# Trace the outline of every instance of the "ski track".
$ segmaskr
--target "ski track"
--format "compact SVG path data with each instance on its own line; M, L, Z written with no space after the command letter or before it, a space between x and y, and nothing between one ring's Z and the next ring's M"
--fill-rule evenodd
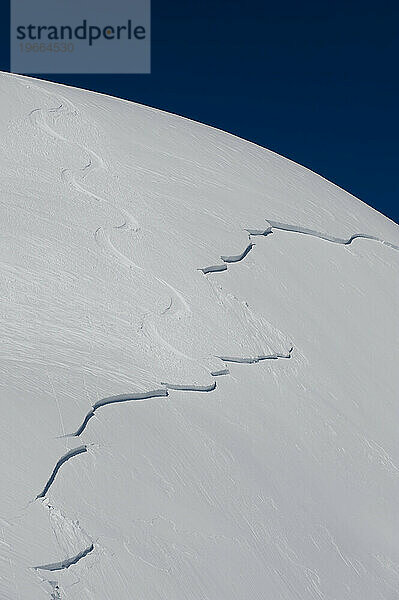
M86 153L89 158L87 163L83 168L75 170L63 169L61 175L64 180L69 181L76 190L100 202L112 205L108 200L84 188L77 179L83 180L90 172L106 168L103 159L96 153L84 145L77 142L72 142L52 128L45 116L46 112L53 115L57 118L63 114L78 114L76 107L64 97L57 107L47 109L37 108L31 111L29 115L38 127L57 140L70 144ZM135 401L143 401L169 395L168 390L202 392L211 392L216 389L216 380L212 384L204 386L198 385L183 385L161 382L163 388L151 391L106 397L94 403L76 432L61 437L79 437L85 430L90 420L98 409L111 404ZM354 234L347 238L340 238L300 226L267 220L268 226L261 229L246 228L250 241L252 236L267 236L275 230L279 230L312 236L331 242L347 246L357 239L364 239L377 241L398 251L398 246L374 236L366 234ZM112 254L118 261L129 269L134 268L145 272L144 268L134 263L124 255L112 244L109 234L103 227L99 227L93 235L98 245L107 252ZM243 261L251 251L255 245L251 240L241 253L236 255L220 255L223 264L209 266L198 269L204 274L227 271L228 265ZM291 359L293 347L286 354L278 353L245 357L225 356L217 357L226 363L253 364L266 360ZM62 465L75 456L87 452L87 446L83 445L69 451L58 460L43 490L37 495L36 500L45 498L55 479ZM67 569L72 565L76 564L94 550L94 543L76 555L59 562L34 567L35 570L55 571ZM167 282L151 274L155 280L169 288L178 299L185 313L191 314L191 309L183 294ZM123 224L114 228L138 231L138 221L124 209L118 208L125 220ZM211 372L212 377L229 375L229 370L226 368ZM37 86L31 86L54 98L56 96Z
M94 151L85 145L75 141L71 142L71 140L58 132L51 126L46 118L46 113L56 115L56 119L63 115L71 115L75 116L79 114L77 108L69 100L59 95L58 96L61 102L58 106L49 109L39 108L33 109L29 114L33 122L49 136L77 148L88 155L88 162L80 169L71 170L66 168L62 169L61 174L62 179L71 183L73 187L79 191L98 201L109 205L114 206L109 200L84 188L77 180L77 178L83 179L91 172L102 169L106 171L106 166L103 159ZM115 227L117 230L122 228L136 231L140 228L136 219L129 212L122 208L118 207L117 209L122 215L124 219L124 224ZM38 90L53 99L57 100L57 96L39 86L31 85L29 86Z
M87 189L77 181L78 176L81 180L86 177L88 173L106 168L104 161L97 153L83 144L76 142L72 142L66 137L56 131L48 122L45 117L45 113L68 114L78 115L78 111L74 105L66 99L60 96L61 103L57 106L49 109L37 108L32 110L28 115L33 118L36 125L38 126L50 136L80 149L88 155L88 162L80 169L72 170L64 168L61 173L62 180L69 181L76 190L100 202L113 206L111 202L105 198ZM120 262L129 268L133 267L144 272L144 268L134 263L117 249L112 243L108 232L102 227L98 227L94 234L94 237L97 243L103 248L108 249L117 259ZM113 228L120 230L125 230L138 231L140 227L138 222L129 212L122 208L118 207L117 209L122 215L124 219L124 223ZM181 292L162 279L150 273L149 275L172 291L181 303L185 312L191 315L191 308ZM53 94L44 90L38 86L32 86L51 97L56 98Z
M94 234L94 238L98 246L107 253L113 255L119 263L130 269L136 269L142 272L170 290L174 294L181 304L184 312L187 314L192 314L192 312L188 302L184 297L182 293L169 283L150 272L146 271L144 268L137 264L127 257L116 248L112 242L108 233L103 227L98 227Z

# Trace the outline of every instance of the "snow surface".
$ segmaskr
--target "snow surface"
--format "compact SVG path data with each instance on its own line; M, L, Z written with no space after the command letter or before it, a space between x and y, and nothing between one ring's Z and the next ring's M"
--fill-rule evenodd
M399 333L396 297L399 271L399 227L354 197L301 166L246 141L174 115L102 95L4 73L0 77L1 253L2 336L1 341L1 420L0 595L1 599L106 600L125 598L152 600L311 600L396 600L399 595L399 466L397 349Z

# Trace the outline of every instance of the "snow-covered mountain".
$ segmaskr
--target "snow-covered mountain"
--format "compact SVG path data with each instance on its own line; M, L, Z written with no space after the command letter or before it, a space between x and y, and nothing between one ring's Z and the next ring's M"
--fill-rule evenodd
M1 408L0 597L9 600L122 600L396 600L399 595L399 531L398 324L399 227L367 205L305 168L247 141L174 115L102 95L14 75L0 75L1 253Z

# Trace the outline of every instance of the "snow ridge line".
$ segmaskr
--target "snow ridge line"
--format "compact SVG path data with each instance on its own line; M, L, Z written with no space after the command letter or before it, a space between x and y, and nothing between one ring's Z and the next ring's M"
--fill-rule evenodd
M356 239L363 239L375 241L399 251L399 246L372 235L368 234L362 234L360 233L351 235L349 238L340 238L332 235L296 225L288 224L267 219L267 224L269 222L271 231L275 230L279 230L297 233L319 238L334 243L348 246Z
M58 472L63 464L73 457L83 453L87 452L87 446L83 445L69 451L60 458L57 462L45 486L42 491L36 496L35 500L45 497L49 489L53 483L55 479Z
M70 557L58 562L34 567L35 571L36 570L57 571L58 570L68 569L71 565L78 563L81 559L85 557L94 550L94 544L92 544L76 555L72 557Z

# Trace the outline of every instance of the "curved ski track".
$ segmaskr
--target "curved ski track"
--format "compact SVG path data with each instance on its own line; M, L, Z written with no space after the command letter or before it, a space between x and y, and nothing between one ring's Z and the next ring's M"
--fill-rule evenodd
M88 155L88 162L80 169L72 170L65 168L61 171L61 177L65 180L69 179L72 186L79 191L100 202L113 206L110 201L84 188L77 180L78 176L82 181L90 172L97 170L106 169L103 159L95 152L83 144L69 139L55 130L49 123L45 116L46 113L56 115L56 120L59 116L71 114L75 116L80 113L73 103L62 96L58 95L60 102L57 106L49 109L39 108L33 109L29 114L36 125L50 136L57 140L64 142L80 150ZM124 223L115 228L125 228L137 231L139 227L137 220L129 213L118 206L117 210L123 215ZM34 85L28 86L37 89L42 93L57 101L57 96L38 86Z

